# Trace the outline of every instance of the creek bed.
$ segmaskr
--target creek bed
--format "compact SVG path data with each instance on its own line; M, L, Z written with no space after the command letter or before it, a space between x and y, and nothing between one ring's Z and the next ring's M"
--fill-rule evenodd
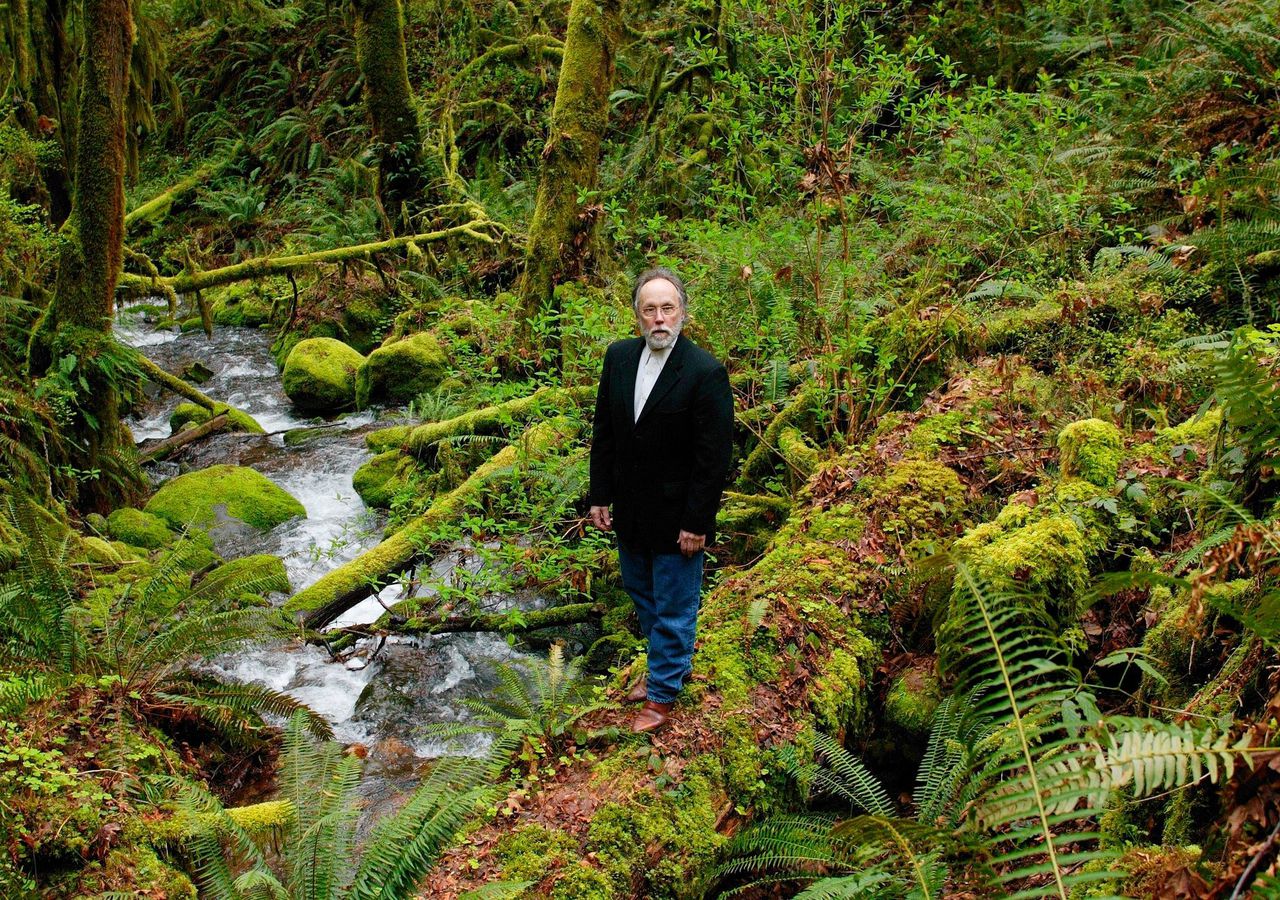
M158 329L128 310L117 324L117 335L169 371L178 372L196 361L213 372L199 389L254 416L269 435L225 433L209 437L179 454L180 463L157 463L150 471L157 482L186 470L227 463L250 466L271 478L305 505L308 518L289 521L264 534L249 528L217 528L214 535L218 552L229 558L268 552L283 558L295 592L378 543L384 520L366 506L352 487L352 475L370 456L363 437L376 423L372 412L349 415L330 424L298 416L284 394L266 330L215 326L211 339L202 333ZM340 742L364 744L368 752L364 793L372 801L411 786L425 763L446 751L482 753L488 742L481 737L448 748L422 733L422 725L467 719L462 700L486 695L498 685L497 664L531 656L512 649L500 635L484 633L360 640L346 659L334 661L323 648L299 643L252 649L212 661L211 668L224 678L267 685L291 695L326 717ZM427 595L480 564L470 547L453 547L411 575L414 595ZM169 435L168 417L180 401L168 393L155 394L128 422L137 441ZM400 597L402 586L395 583L338 619L333 626L369 624ZM542 606L537 597L493 597L491 609Z

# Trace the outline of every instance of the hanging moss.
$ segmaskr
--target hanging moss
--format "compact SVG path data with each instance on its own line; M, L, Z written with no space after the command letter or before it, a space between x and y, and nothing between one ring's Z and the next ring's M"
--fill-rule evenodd
M524 272L520 283L521 329L526 346L532 343L532 320L555 307L554 287L557 282L568 281L590 266L591 230L595 215L585 214L576 199L595 188L602 145L608 122L616 55L623 28L619 0L572 0L569 7L563 56L546 144L543 149L537 196L526 245Z
M385 211L397 230L402 219L401 208L405 205L415 207L421 204L423 183L421 135L408 77L404 33L404 16L400 0L355 0L352 5L355 16L355 40L357 60L363 77L366 104L372 124L379 170L378 192Z
M1109 489L1113 486L1118 476L1119 465L1123 455L1123 447L1119 430L1114 424L1095 418L1072 423L1062 430L1058 439L1062 478L1078 478L1100 487Z

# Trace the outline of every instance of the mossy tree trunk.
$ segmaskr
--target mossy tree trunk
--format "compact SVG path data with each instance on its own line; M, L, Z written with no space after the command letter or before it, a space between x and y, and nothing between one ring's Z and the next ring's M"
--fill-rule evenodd
M134 31L130 0L84 0L84 50L81 61L71 215L60 230L61 250L54 298L32 338L30 357L31 374L38 375L70 359L77 390L79 445L72 462L82 472L81 507L107 508L127 493L123 479L131 470L128 442L119 415L118 360L113 363L111 331L115 289L122 262L124 226L125 114Z
M532 347L533 322L544 310L554 312L554 285L582 272L591 256L591 236L597 211L593 203L580 204L578 197L596 187L598 165L609 113L609 97L615 72L615 56L622 32L620 0L572 0L560 73L540 175L538 191L526 249L525 266L520 285L521 311L520 333L526 348Z
M403 227L405 207L416 204L423 188L421 133L408 79L403 10L400 0L353 0L357 57L363 78L366 103L372 123L379 164L379 198L396 233Z

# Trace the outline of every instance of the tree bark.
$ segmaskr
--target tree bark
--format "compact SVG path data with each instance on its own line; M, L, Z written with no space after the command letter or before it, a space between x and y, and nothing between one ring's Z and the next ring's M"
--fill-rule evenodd
M403 10L400 0L353 0L357 57L363 78L366 104L372 123L379 166L378 197L396 233L403 227L406 208L416 205L423 189L421 133L408 79Z
M526 249L525 266L520 285L521 311L520 334L526 350L532 350L534 320L546 311L554 314L554 286L582 271L591 254L590 242L597 209L593 203L580 204L579 197L595 188L601 148L608 121L609 99L615 71L614 57L622 31L619 0L572 0L562 61L548 137L543 150L538 192Z
M124 229L125 113L134 30L129 0L84 0L84 49L81 62L72 212L59 233L62 245L54 298L31 337L28 364L33 375L42 374L69 358L75 361L70 374L82 385L77 393L78 448L73 452L72 464L81 471L80 507L105 510L124 498L133 479L132 448L120 421L119 372L113 371L111 330L116 283L121 269Z

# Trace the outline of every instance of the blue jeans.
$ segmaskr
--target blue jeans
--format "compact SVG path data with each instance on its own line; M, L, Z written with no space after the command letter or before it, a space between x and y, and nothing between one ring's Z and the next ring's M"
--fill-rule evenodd
M691 557L676 553L635 552L620 546L619 551L623 587L632 598L641 628L648 642L648 700L660 703L673 702L691 671L703 571L704 553L700 551Z

